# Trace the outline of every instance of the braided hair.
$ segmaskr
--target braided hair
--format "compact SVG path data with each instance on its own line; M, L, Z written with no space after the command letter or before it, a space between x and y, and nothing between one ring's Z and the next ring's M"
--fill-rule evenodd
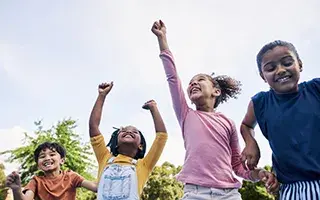
M118 136L120 129L118 128L113 128L116 129L112 134L110 139L107 145L107 147L110 147L110 150L113 155L113 156L117 156L119 154L118 149ZM140 159L144 158L146 150L146 142L144 137L140 130L139 132L141 140L140 143L141 147L142 145L142 149L138 148L138 151L134 158L135 159Z

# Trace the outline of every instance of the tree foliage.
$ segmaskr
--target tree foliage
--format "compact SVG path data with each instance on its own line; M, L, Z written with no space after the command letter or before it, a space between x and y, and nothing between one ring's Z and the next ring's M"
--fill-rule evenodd
M183 187L182 183L178 182L174 177L176 175L180 172L181 168L180 166L176 167L172 164L165 162L163 165L155 167L143 191L142 200L164 200L162 199L171 200L179 200L183 195ZM263 183L259 182L258 183L254 183L247 181L243 181L243 186L239 191L241 194L243 200L273 200L275 199L272 195L268 194L265 188ZM270 167L266 166L265 169L270 171Z
M4 172L4 168L5 169L3 164L0 164L0 200L2 200L6 199L8 190L7 189L6 187L5 189L5 181L6 177Z
M42 173L37 169L37 164L34 160L34 150L42 143L47 141L52 142L57 142L63 146L66 150L67 154L65 163L62 167L63 170L70 169L80 174L85 178L90 180L94 180L93 176L89 172L94 166L90 157L93 153L89 144L80 142L81 139L78 133L75 132L76 125L76 121L69 119L60 121L49 129L44 129L41 121L35 122L36 128L34 132L34 137L27 133L24 133L25 137L23 142L24 146L11 150L5 151L0 154L9 154L8 162L12 162L19 163L20 165L21 180L23 185L29 182L33 175ZM79 189L77 195L77 199L81 200L90 199L95 199L95 194L89 191L83 189Z
M182 183L178 182L174 177L181 169L181 167L180 166L176 167L172 164L168 162L164 162L161 166L156 166L151 174L151 175L143 191L142 198L142 200L178 200L182 197L183 193L183 187Z
M241 193L243 200L259 199L260 200L274 200L275 198L275 197L267 192L265 187L264 184L265 183L259 182L255 183L247 181L244 180L243 183L242 188L239 189L240 194ZM271 171L271 167L269 166L265 166L265 170Z

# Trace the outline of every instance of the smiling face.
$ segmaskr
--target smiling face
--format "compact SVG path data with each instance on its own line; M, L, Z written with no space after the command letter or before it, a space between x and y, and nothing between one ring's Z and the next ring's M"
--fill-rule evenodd
M261 64L261 76L270 86L274 91L280 94L295 92L298 90L298 82L300 78L300 73L302 70L302 64L295 55L292 51L290 51L288 47L282 46L277 46L271 50L267 51L263 56Z
M141 138L139 131L136 127L132 126L128 126L120 128L118 135L118 146L120 146L124 144L130 144L136 146L138 148L140 146Z
M44 172L47 173L47 172L60 171L60 167L64 162L64 158L61 158L61 156L54 148L48 149L50 148L46 148L42 150L41 151L38 158L37 165L38 163L38 168Z
M202 104L205 102L207 102L207 100L212 99L220 95L220 91L218 88L214 87L214 85L212 81L208 75L204 74L198 74L192 78L187 89L187 92L190 100L197 105Z

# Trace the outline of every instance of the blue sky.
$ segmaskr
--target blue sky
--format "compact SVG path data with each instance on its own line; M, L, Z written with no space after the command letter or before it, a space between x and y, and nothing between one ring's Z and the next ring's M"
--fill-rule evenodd
M166 23L170 47L175 56L178 71L185 89L190 78L199 72L225 74L235 77L243 83L243 91L239 98L222 105L217 109L234 120L239 128L251 96L259 91L269 89L258 75L255 58L258 51L265 43L278 39L290 41L297 47L304 64L301 82L319 76L320 72L317 61L320 46L319 1L315 0L296 1L288 0L279 1L273 0L265 2L250 0L228 2L212 0L194 1L146 1L106 1L98 0L86 1L82 0L28 1L0 1L0 89L1 93L0 116L0 151L21 145L22 132L34 130L33 122L42 118L47 127L64 118L72 117L78 121L78 130L84 141L88 141L88 118L97 94L97 85L103 81L114 81L114 87L107 99L101 129L108 139L113 127L132 123L143 131L150 146L154 137L153 124L149 113L141 109L141 104L150 99L156 100L166 123L169 134L169 140L159 164L167 160L175 164L183 164L184 148L180 130L172 109L169 92L161 62L158 56L159 52L156 39L149 29L155 20L162 19ZM260 165L270 164L271 156L268 144L257 127L256 131L257 139L261 146L262 156ZM8 172L17 166L6 164Z

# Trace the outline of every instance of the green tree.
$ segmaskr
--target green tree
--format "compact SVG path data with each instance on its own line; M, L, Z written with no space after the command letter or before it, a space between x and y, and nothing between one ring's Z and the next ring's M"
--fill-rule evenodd
M4 171L5 168L3 164L0 164L0 200L2 200L6 199L8 190L5 186L5 181L6 177Z
M161 166L156 166L151 174L151 175L143 191L142 198L142 200L178 200L182 197L183 193L183 184L175 180L174 176L181 170L180 166L176 167L172 164L168 162L164 162Z
M49 129L43 129L42 122L34 122L37 128L34 132L34 137L27 133L24 133L25 137L23 142L24 146L11 150L5 151L0 154L10 154L7 162L18 162L20 165L21 180L23 185L29 182L34 174L42 174L38 169L33 157L34 151L41 143L48 141L53 142L57 142L62 145L63 145L67 152L65 164L62 167L63 170L70 169L80 174L85 178L90 180L94 180L94 178L89 172L94 166L90 157L92 154L91 146L87 143L81 143L79 134L75 132L76 125L76 121L69 119L60 121ZM83 189L77 190L77 199L82 200L86 200L95 199L95 194L90 191Z
M238 189L241 194L243 200L253 200L257 199L262 200L274 200L275 198L275 197L267 192L263 182L259 182L255 183L247 181L244 180L243 183L242 188ZM266 170L271 171L271 167L269 166L265 166L265 168Z

